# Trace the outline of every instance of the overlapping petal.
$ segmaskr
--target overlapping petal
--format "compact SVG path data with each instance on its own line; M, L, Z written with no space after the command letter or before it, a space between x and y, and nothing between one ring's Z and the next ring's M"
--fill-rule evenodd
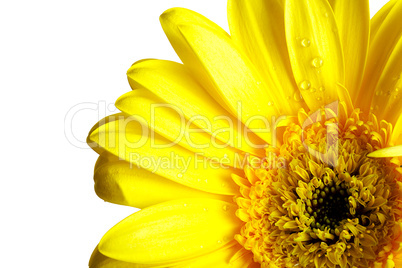
M231 115L209 95L193 77L187 68L181 64L169 61L157 60L143 60L136 63L128 70L127 75L132 89L145 88L151 91L165 102L176 108L182 112L184 116L197 126L218 139L228 144L232 147L237 148L243 151L259 155L264 154L263 150L258 150L254 144L260 144L264 143L253 133L249 133L246 138L243 134L244 127L239 120ZM136 93L131 92L121 97L120 100L128 98L129 103ZM127 107L135 110L133 107Z
M371 110L385 120L393 124L395 124L402 112L402 60L401 62L402 54L402 35L401 35L396 45L389 56L385 64L374 91L374 96L372 101ZM402 8L401 10L401 16L402 14Z
M236 206L223 201L210 199L192 199L176 200L146 208L131 215L108 231L99 243L99 251L104 255L122 261L145 264L159 264L173 261L178 262L206 254L223 247L232 240L234 235L240 229L240 222L235 215Z
M358 97L359 101L359 106L364 112L368 113L371 107L372 99L376 97L376 88L383 74L391 55L398 49L398 43L401 37L402 31L402 23L401 19L402 11L402 1L397 1L383 21L377 31L370 45L367 64L365 74L360 92ZM395 84L401 77L386 77L386 79L393 80ZM380 90L392 90L390 88Z
M151 133L146 124L141 119L127 116L121 116L113 120L109 119L102 122L90 132L88 139L88 144L96 151L100 154L106 151L128 162L139 166L166 178L190 187L209 192L226 195L234 195L237 191L236 186L230 178L232 173L242 173L238 169L227 167L222 167L221 164L212 162L207 160L202 156L198 156L179 145L175 144L156 133Z
M303 97L309 108L314 111L322 106L338 99L337 88L338 84L344 85L345 79L345 74L342 49L338 30L332 9L327 0L313 0L299 1L287 0L285 3L285 27L287 44L292 68L295 80L301 91Z
M142 168L122 160L109 161L105 161L104 157L100 157L95 168L94 178L95 186L95 191L99 197L108 202L140 208L144 208L153 205L171 200L189 198L207 198L224 200L229 202L233 199L228 196L213 194L202 191L179 184Z
M358 0L354 1L346 0L332 0L331 3L335 17L339 33L345 60L345 85L354 103L357 104L357 97L363 77L368 50L369 42L370 17L369 4L369 0Z
M271 1L257 0L252 1L242 0L230 0L228 3L228 18L231 36L233 40L242 50L246 54L261 73L272 90L276 87L282 89L274 92L280 97L281 105L285 114L295 114L304 104L298 97L294 98L300 94L293 77L288 53L286 43L284 20L283 1L275 0Z
M89 268L151 268L161 268L165 267L176 268L204 268L206 267L223 268L229 267L234 268L256 268L261 266L252 260L250 254L252 253L245 254L242 251L243 248L235 241L231 241L221 248L210 253L184 261L159 264L160 265L152 264L145 264L131 263L117 260L106 256L99 252L98 247L96 247L91 257L89 264ZM243 254L239 254L240 251Z
M370 24L370 44L372 43L375 38L378 31L384 21L394 7L398 0L389 0L372 18Z
M213 26L209 21L193 12L181 9L172 9L164 13L161 17L161 23L172 45L183 62L199 80L212 96L234 115L238 117L247 126L251 125L249 120L253 120L253 128L267 130L269 131L256 131L256 134L263 138L266 142L272 142L270 128L271 117L280 115L282 108L275 92L279 90L277 86L267 84L246 56L241 53L227 34Z
M231 147L228 143L235 143L231 128L228 127L224 128L229 130L226 135L227 141L223 142L210 134L199 128L191 121L186 120L182 110L178 107L165 102L157 97L150 91L142 89L138 89L125 94L118 99L116 103L116 107L127 114L135 116L140 116L144 121L148 123L148 127L171 141L180 145L188 150L223 164L235 167L237 162L241 162L245 153Z

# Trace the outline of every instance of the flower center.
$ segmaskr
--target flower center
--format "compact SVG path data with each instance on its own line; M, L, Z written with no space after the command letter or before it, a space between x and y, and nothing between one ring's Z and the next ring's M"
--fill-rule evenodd
M350 194L346 182L336 185L331 181L326 186L323 182L313 193L312 198L306 199L306 209L305 216L311 219L310 227L322 230L329 229L331 234L335 234L335 229L338 236L340 231L339 227L340 223L343 219L351 218L353 216L350 212L349 200Z
M245 168L246 179L234 176L235 181L239 184L241 195L235 199L239 206L237 216L246 223L235 238L244 248L253 252L255 261L261 263L261 267L291 267L298 265L305 267L370 267L374 265L382 265L389 257L392 250L392 241L402 233L402 220L399 212L402 207L399 196L402 196L402 176L399 168L401 164L398 158L375 159L367 157L368 153L391 145L388 140L392 131L392 126L385 122L378 123L373 114L365 121L361 120L359 111L355 110L348 116L345 108L339 111L339 116L332 110L325 110L319 115L308 116L303 110L299 114L299 124L290 124L284 132L283 139L278 141L281 146L272 146L267 149L267 157L254 166L250 165Z

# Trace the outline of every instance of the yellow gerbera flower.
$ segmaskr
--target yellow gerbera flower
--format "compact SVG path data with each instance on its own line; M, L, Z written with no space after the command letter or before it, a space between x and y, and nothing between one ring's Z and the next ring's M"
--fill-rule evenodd
M160 18L163 29L183 64L160 60L141 60L128 69L128 79L133 90L118 99L115 105L123 112L101 120L90 132L87 143L100 155L95 167L95 191L105 201L141 208L107 232L92 255L89 267L372 267L402 267L402 78L402 1L390 0L370 22L368 1L332 0L228 0L230 35L206 18L192 11L180 8L168 9Z

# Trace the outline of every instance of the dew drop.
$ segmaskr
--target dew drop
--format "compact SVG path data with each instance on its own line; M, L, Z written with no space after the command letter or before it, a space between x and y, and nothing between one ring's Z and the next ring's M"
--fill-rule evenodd
M320 87L319 90L320 92L324 92L325 91L325 87Z
M328 12L325 12L324 15L324 17L328 18L329 16Z
M269 101L268 104L268 106L273 106L274 102L273 104L273 101Z
M322 67L323 63L323 59L319 57L317 57L313 59L312 62L313 67L318 68Z
M309 39L305 38L301 40L301 45L304 47L309 47L311 43L311 41Z
M312 93L316 92L316 88L310 88L309 92L310 91Z
M318 100L316 101L321 101L323 99L320 97L315 98Z
M220 244L223 242L220 240L218 240L217 243Z
M305 80L300 83L300 88L303 90L307 90L311 87L311 83L307 80Z
M377 96L381 96L383 93L383 91L379 90L381 91L376 91L375 94Z
M208 179L205 179L204 182L207 183L208 183Z
M183 174L182 173L178 173L177 176L177 177L182 178L183 176Z
M257 81L257 85L260 85L261 83L261 81Z
M206 212L210 209L207 208L202 209Z
M202 245L199 247L202 249L205 247Z
M293 97L296 102L300 102L303 98L301 94L299 92L295 92Z
M395 92L399 92L400 89L399 88L395 88Z
M287 96L287 100L290 100L292 97L291 96Z
M226 205L224 205L223 208L224 211L227 211L228 210L228 206Z

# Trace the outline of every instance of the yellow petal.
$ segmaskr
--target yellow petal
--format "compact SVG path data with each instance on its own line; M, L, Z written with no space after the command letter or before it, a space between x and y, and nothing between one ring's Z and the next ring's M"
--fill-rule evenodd
M402 145L397 145L399 146L395 146L381 149L373 152L367 155L369 157L379 158L388 157L395 157L402 156Z
M178 25L194 24L201 25L214 29L223 35L227 35L225 31L213 22L201 15L193 11L182 8L172 8L167 10L160 16L160 20L162 27L172 46L181 60L196 78L199 82L211 95L214 99L228 110L230 108L225 105L227 104L212 81L194 52L183 36L178 27Z
M139 167L144 168L159 175L174 181L193 188L213 193L228 195L232 195L237 193L237 187L231 179L231 173L241 173L240 170L232 168L210 161L203 157L195 154L180 146L172 143L158 134L151 132L141 118L137 117L120 117L116 120L107 119L107 123L102 124L91 132L88 137L88 143L94 150L100 154L106 151Z
M382 24L388 15L389 13L395 5L398 0L391 0L385 4L372 18L371 20L370 31L370 44L372 43L375 38L379 28L380 28Z
M243 126L239 126L239 122L217 103L200 85L190 74L190 72L181 64L169 61L159 60L143 60L134 64L127 72L128 79L132 88L145 88L151 91L166 102L178 107L187 119L193 120L194 124L209 133L215 135L217 139L227 143L231 146L250 153L262 156L265 156L265 151L256 149L255 146L250 146L250 142L253 144L260 144L263 142L253 134L249 135L245 138L242 130ZM130 92L125 97L131 97ZM221 131L230 128L230 131Z
M199 80L210 93L215 98L223 102L225 107L234 115L240 119L247 126L254 129L261 129L255 133L267 142L271 143L270 121L272 116L279 115L281 109L279 100L275 94L278 89L275 87L268 89L270 85L266 85L247 57L242 54L236 47L228 35L212 27L199 25L197 21L190 23L188 17L193 16L193 13L185 12L179 15L175 12L168 11L162 15L161 20L163 27L173 46L177 43L184 43L189 48L185 50L176 49L184 64L189 67ZM187 18L183 21L183 17ZM250 120L253 120L251 125Z
M89 268L141 268L148 268L155 267L155 266L144 264L140 264L130 263L113 259L106 256L105 256L99 252L98 247L96 247L91 256L89 263Z
M125 262L110 258L99 252L98 247L96 247L89 262L89 268L160 268L168 267L173 268L206 268L204 267L223 268L230 267L232 268L259 267L252 259L252 253L242 256L231 262L231 258L243 248L234 240L221 248L210 253L184 261L174 262L168 262L156 265L157 264L142 264Z
M213 252L232 240L235 233L239 231L241 224L234 214L237 206L222 201L210 199L196 199L175 200L144 209L131 215L108 231L99 243L99 251L106 256L119 260L136 263L153 264L184 260Z
M400 114L399 117L396 122L392 133L391 139L391 143L394 144L399 145L397 144L402 144L402 114Z
M174 268L189 268L187 267L196 268L203 268L207 267L220 268L224 268L228 267L235 268L241 268L250 267L249 264L254 263L251 255L242 256L235 261L231 261L231 259L235 254L243 248L235 241L233 241L230 246L226 247L222 247L221 249L217 250L206 255L191 259L180 264L171 267Z
M336 23L332 10L327 0L313 0L299 1L287 0L285 3L285 20L286 36L292 69L295 77L296 82L300 89L303 97L309 108L313 111L328 103L338 100L337 87L338 82L344 86L344 67L342 50Z
M136 89L121 96L116 102L116 107L123 112L128 114L142 117L147 123L149 128L155 131L172 142L176 143L189 150L204 156L217 162L234 167L238 164L238 160L242 161L245 153L233 148L228 144L216 139L216 134L212 136L204 130L208 128L201 129L191 122L186 119L184 114L180 107L165 102L146 89ZM235 136L228 133L226 138L229 140ZM229 129L228 125L225 129ZM232 144L236 142L232 140Z
M171 200L187 198L207 198L224 200L230 202L231 198L227 196L213 194L191 188L167 179L131 164L125 161L120 160L99 164L102 160L98 162L94 175L95 189L96 194L101 198L106 201L118 204L142 208ZM98 159L103 159L103 156Z
M368 51L369 39L370 19L369 0L357 0L353 1L347 0L333 0L332 5L339 32L344 55L345 61L345 87L348 89L352 99L355 104L362 80Z
M402 2L398 1L388 14L378 30L374 40L370 45L367 64L361 90L360 90L358 99L359 103L358 109L359 107L366 113L370 112L370 107L372 103L372 99L375 97L375 90L385 67L400 38L402 33L402 22L401 18L402 14ZM392 77L388 77L388 79L396 79Z
M402 80L401 76L402 72L402 64L401 60L402 54L402 37L400 37L398 42L395 47L392 51L385 65L378 82L375 88L375 96L372 101L372 106L373 111L378 117L383 119L387 121L392 124L395 124L400 114L402 114Z
M284 13L282 1L275 1L256 0L252 1L234 0L228 0L228 17L231 36L233 40L244 52L261 73L266 81L282 89L275 92L281 97L281 105L286 114L297 114L298 109L302 107L303 102L294 100L294 95L300 93L294 80L286 44L284 21Z

